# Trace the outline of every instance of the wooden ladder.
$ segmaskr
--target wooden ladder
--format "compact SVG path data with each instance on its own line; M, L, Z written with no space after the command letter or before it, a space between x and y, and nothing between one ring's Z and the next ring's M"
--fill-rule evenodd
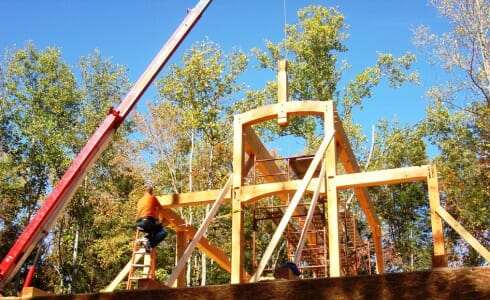
M151 253L147 253L144 245L145 239L144 235L147 234L141 230L137 229L135 239L133 245L133 251L131 261L131 266L129 272L127 284L127 290L133 289L133 282L137 281L140 279L155 279L156 250L152 247ZM143 258L143 264L138 262Z

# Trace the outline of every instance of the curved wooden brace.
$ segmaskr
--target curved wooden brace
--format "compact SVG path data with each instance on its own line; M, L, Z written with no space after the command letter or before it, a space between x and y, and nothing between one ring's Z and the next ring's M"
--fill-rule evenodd
M323 116L327 109L327 105L331 102L327 101L303 100L301 101L294 101L275 104L260 107L235 116L236 120L243 125L251 125L274 119L281 115L286 114L288 116L305 116L312 115Z

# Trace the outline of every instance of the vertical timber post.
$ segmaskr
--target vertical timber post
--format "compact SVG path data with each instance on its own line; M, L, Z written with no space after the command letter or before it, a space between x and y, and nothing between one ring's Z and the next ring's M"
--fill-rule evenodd
M287 65L287 60L281 60L278 62L278 66L277 85L278 85L277 98L278 103L283 104L287 103L288 97L288 88ZM282 127L288 126L288 121L287 114L282 108L278 115L278 124Z
M231 269L231 284L243 283L243 267L244 263L243 242L243 214L242 205L240 197L240 191L243 181L244 148L243 141L243 125L239 117L235 115L234 122L233 153L232 205L232 246Z
M328 245L329 253L330 277L340 277L340 253L339 244L338 211L338 206L337 189L335 181L337 160L336 141L334 139L327 148L325 157L327 185L326 186L327 201L328 237L329 244ZM330 100L327 105L324 117L325 128L325 132L329 132L335 129L333 104Z
M432 267L437 268L448 267L447 256L445 252L442 219L437 212L437 210L440 206L439 190L437 176L437 170L435 165L431 165L433 166L428 167L427 178L429 196L430 210L431 222L433 241L434 251L432 259Z
M177 254L176 261L177 263L183 255L187 245L186 237L186 233L184 231L180 231L176 233L176 250ZM175 287L180 288L185 287L185 281L186 279L185 272L180 272L180 273L176 281L174 282L173 287Z

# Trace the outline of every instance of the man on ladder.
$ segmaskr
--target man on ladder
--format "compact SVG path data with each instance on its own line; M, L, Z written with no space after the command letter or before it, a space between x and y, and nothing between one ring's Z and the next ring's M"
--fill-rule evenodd
M151 281L156 279L155 275L156 259L156 251L153 249L167 236L167 232L159 219L159 214L161 206L157 199L153 194L153 187L147 186L143 197L139 199L137 206L136 223L137 227L136 236L133 246L133 252L131 260L131 265L128 276L127 286L127 290L133 289L133 281L137 281L139 286L141 280L147 279ZM141 233L146 233L146 237L140 238ZM137 263L143 257L144 263Z
M150 186L145 186L145 193L143 197L138 200L137 207L136 224L138 230L147 233L144 244L147 252L151 253L152 248L156 247L167 235L167 230L163 226L159 218L159 211L161 210L161 206L157 199L153 194L153 188Z

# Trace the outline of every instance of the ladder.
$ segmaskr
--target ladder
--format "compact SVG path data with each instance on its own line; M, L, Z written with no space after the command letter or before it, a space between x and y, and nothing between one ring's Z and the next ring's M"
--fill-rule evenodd
M144 246L145 239L144 234L146 233L139 229L136 229L136 236L133 245L133 250L128 278L127 285L126 289L129 290L133 289L133 282L137 281L140 279L155 279L156 250L153 247L150 253L147 252ZM138 262L143 258L143 264Z

